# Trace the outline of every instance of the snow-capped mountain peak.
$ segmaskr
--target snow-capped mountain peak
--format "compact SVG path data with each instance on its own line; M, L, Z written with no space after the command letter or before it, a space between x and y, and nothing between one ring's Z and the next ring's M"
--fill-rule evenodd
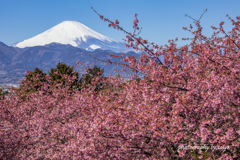
M52 43L69 44L75 47L82 48L88 50L102 49L103 50L111 50L115 52L126 52L132 50L127 48L126 48L124 43L116 41L101 34L93 30L81 23L76 21L63 21L63 22L51 28L46 31L31 38L20 42L13 45L12 46L21 48L37 46L44 46L44 45Z

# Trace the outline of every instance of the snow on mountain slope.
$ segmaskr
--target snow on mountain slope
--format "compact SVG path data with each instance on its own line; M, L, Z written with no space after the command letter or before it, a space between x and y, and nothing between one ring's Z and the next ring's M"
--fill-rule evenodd
M69 44L75 47L86 49L86 50L91 51L97 49L107 50L111 50L115 52L127 52L132 50L128 48L127 48L124 43L121 43L104 36L82 24L76 21L65 21L53 27L46 31L31 38L20 42L13 45L12 46L21 48L37 46L43 46L47 44L54 43L52 42L63 44Z

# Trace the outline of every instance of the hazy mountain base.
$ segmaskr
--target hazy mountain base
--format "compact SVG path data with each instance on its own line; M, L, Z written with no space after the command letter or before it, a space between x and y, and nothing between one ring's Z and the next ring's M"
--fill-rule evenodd
M2 57L0 60L0 84L18 84L18 79L22 80L25 76L25 70L32 71L37 67L41 69L46 73L53 67L54 68L58 62L63 62L71 66L75 65L77 61L81 62L85 65L92 65L93 62L95 62L95 65L104 68L104 76L110 76L110 74L114 75L117 73L113 70L120 70L124 68L120 65L106 65L106 62L98 61L90 56L91 55L96 58L102 60L107 61L107 59L121 63L124 63L118 58L108 57L105 53L112 55L120 55L123 53L116 53L112 51L108 50L103 50L99 49L92 51L87 51L83 49L74 47L70 45L65 45L54 43L47 45L43 46L29 47L21 49L14 47L10 47L0 42L0 57ZM83 66L79 65L74 71L80 71L80 75L85 73ZM133 72L129 71L125 73L123 72L119 73L126 79L129 77L127 76ZM139 59L140 55L133 52L129 52L128 54Z

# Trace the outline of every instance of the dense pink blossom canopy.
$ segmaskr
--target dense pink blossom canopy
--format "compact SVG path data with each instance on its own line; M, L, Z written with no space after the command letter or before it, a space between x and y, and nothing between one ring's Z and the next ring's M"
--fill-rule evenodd
M135 72L141 73L144 77L138 81L133 79L139 78L133 74L131 81L122 82L121 78L111 77L102 80L107 84L112 87L96 94L93 88L69 91L67 86L73 82L73 78L65 76L67 82L65 87L59 87L63 84L50 85L44 82L40 90L27 95L23 101L23 94L16 91L17 96L11 96L0 100L0 159L125 159L193 159L196 155L198 159L238 159L240 155L240 128L239 124L240 112L240 43L239 39L240 17L236 17L237 21L229 18L234 26L230 32L225 33L222 21L219 28L213 27L214 32L212 37L208 38L202 35L202 29L199 21L196 21L196 31L192 31L194 27L183 28L195 34L190 44L177 49L176 40L169 40L169 44L160 47L139 37L135 33L138 28L137 13L133 24L134 34L129 33L119 26L118 20L113 22L99 15L102 20L109 22L109 26L119 29L127 34L127 46L147 52L147 54L142 54L139 60L129 56L123 56L123 62L128 62L122 65ZM29 83L26 79L22 81L27 90L36 85L38 77L34 77L35 83ZM93 83L97 83L102 79L97 78ZM217 37L220 33L224 33L224 37ZM159 60L161 55L163 61ZM46 79L51 80L46 75ZM216 148L206 148L212 146Z

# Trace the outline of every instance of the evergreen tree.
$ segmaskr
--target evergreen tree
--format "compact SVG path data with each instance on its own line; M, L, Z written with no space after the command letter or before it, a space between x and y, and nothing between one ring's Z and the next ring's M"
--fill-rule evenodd
M29 93L35 92L41 88L42 84L43 83L47 83L47 81L45 77L47 74L42 71L44 70L40 70L40 69L36 67L32 73L30 70L26 76L26 80L23 82L22 80L22 84L20 86L19 91L23 91L23 92L28 94ZM38 78L38 80L36 80L34 79L36 78ZM32 78L34 77L35 77L35 78Z
M0 100L2 95L4 99L5 95L6 95L10 93L7 91L4 92L2 88L0 88Z
M94 87L94 86L96 87L95 90L96 91L98 92L99 90L100 92L101 86L103 86L103 83L102 82L98 83L95 85L93 85L92 83L92 79L96 77L103 78L104 78L104 73L103 75L104 69L99 68L101 67L94 66L93 68L89 68L86 73L80 80L81 83L85 82L84 87L87 88L90 86L90 87Z
M76 77L74 81L70 86L70 90L72 90L74 88L79 88L80 84L79 79L79 74L78 72L74 72L74 68L66 65L65 63L61 63L59 62L56 67L57 68L51 68L49 73L48 71L50 77L52 81L54 81L58 84L62 82L63 82L63 86L61 87L64 87L67 83L65 79L64 80L63 75L65 75L66 74L70 76L71 77L75 76ZM62 75L60 75L61 73Z

